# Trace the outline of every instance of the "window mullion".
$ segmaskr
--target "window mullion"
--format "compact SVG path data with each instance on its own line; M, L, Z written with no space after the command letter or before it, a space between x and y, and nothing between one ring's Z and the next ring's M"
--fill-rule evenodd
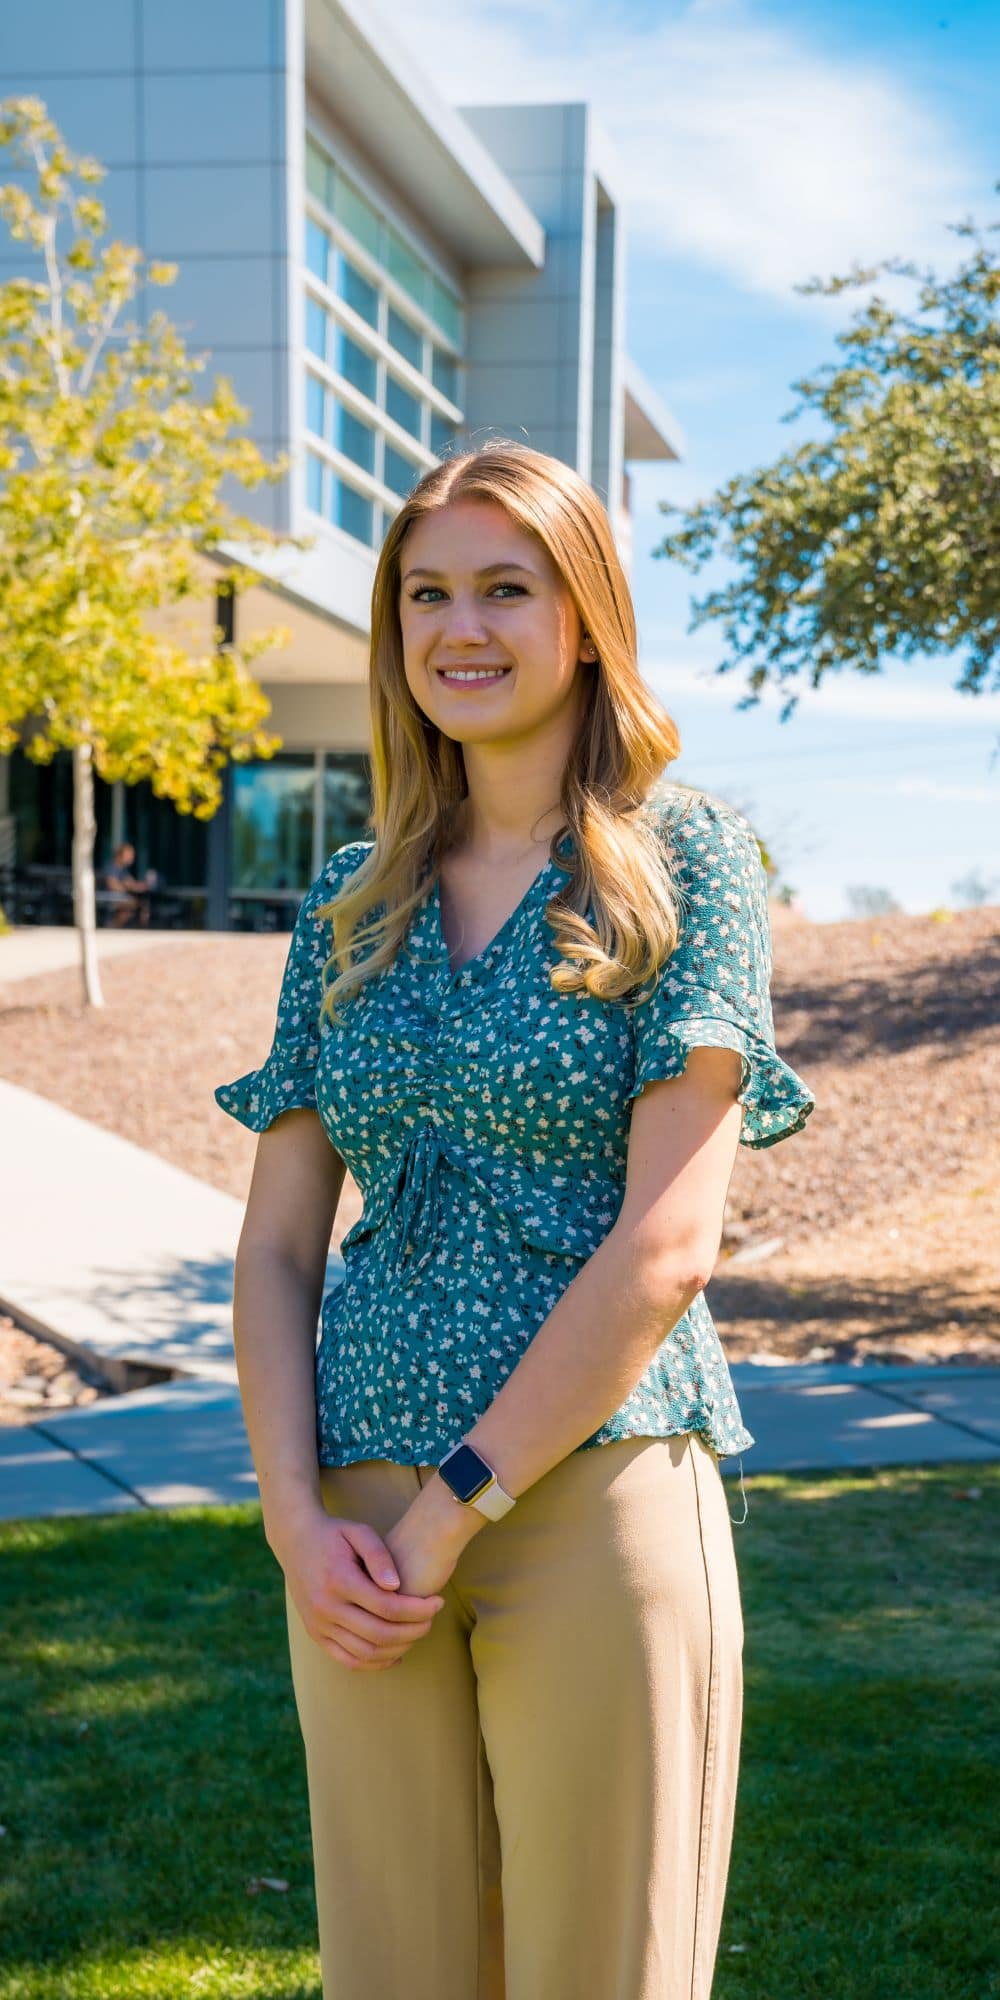
M305 502L336 529L371 547L419 475L434 465L451 442L449 428L462 424L463 412L437 384L459 387L463 353L454 336L461 327L461 303L424 254L310 132L310 180L304 199L309 224L304 282L311 307L308 336L318 345L322 334L323 355L307 345L305 360L312 380L323 384L323 402L310 390L306 408ZM422 270L423 303L412 297L400 279ZM453 295L457 318L449 331L429 311L433 301L447 320ZM356 241L348 224L353 217L362 226L365 241ZM356 383L340 373L340 364L359 377ZM325 418L321 434L313 426L319 415ZM397 276L383 263L383 255L393 261ZM325 200L316 190L317 177L325 189Z

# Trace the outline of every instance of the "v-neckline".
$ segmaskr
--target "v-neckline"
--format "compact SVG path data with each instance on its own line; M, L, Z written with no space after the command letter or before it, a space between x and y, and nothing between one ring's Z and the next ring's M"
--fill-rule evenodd
M435 942L443 961L451 984L456 985L466 976L482 968L495 954L502 952L520 919L532 902L542 883L551 873L558 872L550 855L528 886L517 904L494 935L480 951L460 964L457 968L452 968L450 949L443 930L440 891L440 875L435 876L430 899L430 908Z

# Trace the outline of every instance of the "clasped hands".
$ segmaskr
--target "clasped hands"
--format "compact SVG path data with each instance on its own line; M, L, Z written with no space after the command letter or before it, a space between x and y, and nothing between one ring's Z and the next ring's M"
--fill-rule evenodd
M329 1515L319 1506L298 1522L294 1532L268 1539L285 1575L288 1589L310 1637L350 1670L373 1672L398 1664L426 1633L445 1601L440 1593L453 1572L463 1548L486 1521L474 1508L459 1506L441 1480L429 1482L384 1536L367 1523Z

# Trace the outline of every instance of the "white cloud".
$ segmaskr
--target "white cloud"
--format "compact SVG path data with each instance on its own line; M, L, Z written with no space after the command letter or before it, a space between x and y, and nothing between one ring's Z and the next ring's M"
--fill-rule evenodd
M920 776L897 779L890 789L898 795L932 799L936 801L966 805L984 805L996 810L1000 805L1000 786L992 787L974 784L943 784L932 779Z
M951 686L904 685L902 680L846 673L830 676L815 690L805 680L762 687L759 708L745 712L747 718L779 712L790 695L797 690L800 698L794 722L841 717L868 723L963 726L975 729L1000 722L1000 694L963 695ZM748 690L749 668L718 675L696 659L670 656L659 640L653 655L645 645L639 658L643 677L667 705L679 699L733 708Z
M667 18L635 26L625 7L594 0L545 0L544 7L496 6L494 0L422 0L411 35L400 16L397 27L430 79L455 104L588 100L610 136L621 166L629 234L652 253L690 255L745 287L800 309L844 316L844 300L800 300L790 287L814 274L844 273L856 258L869 262L898 254L946 267L959 261L960 245L943 227L983 201L979 176L939 113L918 99L891 69L866 56L820 54L788 28L768 24L747 0L691 0ZM878 288L887 296L913 296L910 286L884 278Z

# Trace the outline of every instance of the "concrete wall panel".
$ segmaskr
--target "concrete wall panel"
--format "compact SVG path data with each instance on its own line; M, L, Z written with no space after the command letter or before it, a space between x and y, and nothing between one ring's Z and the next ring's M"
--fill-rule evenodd
M274 103L271 73L263 71L251 74L233 73L221 78L214 74L148 74L143 80L143 113L145 157L148 165L271 161L276 157Z
M519 173L562 171L573 165L572 114L579 107L554 105L480 105L459 107L461 114L498 160L502 153L505 161L515 161Z
M230 75L238 69L266 68L281 62L282 9L276 0L184 0L141 0L143 61L148 70L203 70Z
M181 166L160 168L147 174L146 199L147 241L151 255L168 258L211 253L244 255L274 246L276 232L273 175L267 166Z
M52 77L60 74L75 77L86 74L134 71L137 61L135 0L102 0L100 5L81 4L81 0L31 0L31 4L5 4L0 35L0 60L5 78L34 74Z
M106 166L133 165L137 156L137 86L133 75L44 75L27 89L4 80L1 94L35 94L41 97L72 152L90 154ZM0 51L4 46L4 33L0 30Z
M191 346L255 346L271 339L274 295L280 279L280 263L271 256L227 257L188 258L179 266L177 281L160 294L165 310L178 322Z
M215 375L228 377L238 398L250 408L251 418L248 427L255 437L274 436L277 428L275 407L276 401L276 377L281 359L272 348L252 349L228 349L215 347L203 380L207 382Z

